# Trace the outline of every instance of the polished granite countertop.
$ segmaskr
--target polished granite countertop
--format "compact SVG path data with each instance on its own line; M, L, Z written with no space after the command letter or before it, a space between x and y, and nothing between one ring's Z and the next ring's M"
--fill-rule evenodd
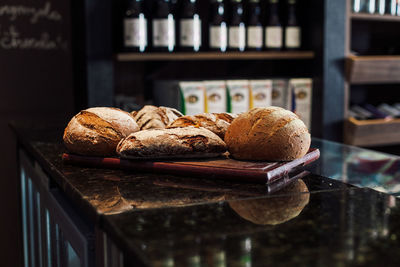
M21 146L43 169L85 218L100 226L123 251L126 262L134 265L167 266L283 266L294 264L302 266L381 265L399 266L400 262L400 226L400 204L394 196L363 187L359 177L351 181L352 173L345 168L346 162L337 155L332 156L339 144L313 139L313 145L321 149L321 159L309 169L312 173L301 179L294 181L282 190L272 194L267 193L264 185L236 183L196 178L81 167L62 164L61 155L65 150L61 141L63 127L56 125L21 127L14 124L13 128ZM318 174L327 174L335 163L342 171L346 169L346 183L342 183L344 176L336 172L328 178ZM379 189L384 188L379 184L374 189ZM366 170L360 169L361 174Z

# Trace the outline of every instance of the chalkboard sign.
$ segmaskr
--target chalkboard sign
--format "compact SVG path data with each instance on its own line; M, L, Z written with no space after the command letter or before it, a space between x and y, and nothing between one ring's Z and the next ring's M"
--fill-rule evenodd
M73 107L71 104L73 100L72 77L71 26L70 2L54 0L1 0L0 6L0 110L16 111L27 110L34 112L49 110L60 111L69 110Z

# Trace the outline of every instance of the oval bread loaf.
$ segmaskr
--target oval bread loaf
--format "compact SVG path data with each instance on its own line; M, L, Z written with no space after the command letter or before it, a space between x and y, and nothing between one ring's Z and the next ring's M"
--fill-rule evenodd
M63 140L66 147L70 153L95 156L103 156L114 155L116 147L120 140L132 133L140 129L133 118L129 113L116 108L100 107L86 109L80 112L71 119L64 131Z
M202 114L198 114L193 116L188 115L184 116L178 118L170 124L167 128L188 127L188 126L203 127L211 131L216 134L223 139L228 128L230 124L233 120L235 116L228 113L213 113L211 114L207 113Z
M151 105L145 105L141 110L132 112L131 114L135 119L139 126L141 130L152 129L162 129L164 128L173 121L179 117L183 116L179 111L173 108L165 107L158 107Z
M226 152L226 145L221 138L205 128L185 127L186 128L163 129L153 129L140 131L132 134L127 137L120 142L117 147L117 152L122 158L143 159L181 158L210 157L214 157Z
M237 159L246 160L286 161L292 160L304 156L309 149L311 141L310 135L306 126L294 113L279 107L270 107L266 108L255 108L247 112L240 114L232 123L228 129L225 136L225 141L231 156Z

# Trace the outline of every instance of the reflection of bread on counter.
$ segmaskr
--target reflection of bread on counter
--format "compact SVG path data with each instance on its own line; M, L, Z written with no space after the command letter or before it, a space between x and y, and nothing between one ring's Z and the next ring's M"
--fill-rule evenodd
M104 156L115 154L115 149L120 140L132 133L138 131L139 128L132 116L126 112L116 108L100 107L90 108L82 111L73 117L65 129L63 137L64 143L69 152L83 155Z
M305 183L300 179L278 192L283 196L272 196L259 199L238 200L228 202L231 208L241 217L253 223L261 225L274 225L283 223L297 217L308 203L309 201L309 192Z
M219 136L219 137L224 138L225 133L231 123L236 116L228 113L216 113L212 114L206 113L202 113L204 114L199 114L192 116L187 115L179 118L172 122L167 128L173 128L193 126L198 127L203 127L211 131Z
M141 130L152 129L162 129L164 128L173 121L183 115L179 111L173 108L165 107L158 107L150 105L145 105L141 110L132 112L132 114L137 122Z
M227 151L226 150L226 146L222 139L220 138L212 132L202 127L186 127L184 128L162 129L153 129L140 131L129 136L124 139L118 144L117 152L122 158L143 159L178 158L216 157Z
M246 160L287 161L302 157L306 154L310 146L311 138L307 128L297 115L287 110L277 107L269 107L267 108L255 108L238 116L229 127L224 138L231 156L237 159Z

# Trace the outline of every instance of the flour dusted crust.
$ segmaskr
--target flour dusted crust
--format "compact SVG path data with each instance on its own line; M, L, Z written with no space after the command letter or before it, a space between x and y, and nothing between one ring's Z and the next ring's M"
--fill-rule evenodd
M232 122L225 135L225 141L232 157L243 160L289 161L304 156L307 152L310 146L311 140L308 130L304 123L294 113L279 107L270 107L266 108L255 108L247 112L241 114Z
M163 129L153 129L140 131L132 134L120 141L117 147L117 152L122 158L141 159L158 159L181 158L199 158L219 156L226 151L226 146L222 139L210 131L204 128L188 127L183 128Z
M134 117L138 124L141 130L152 129L162 129L164 128L173 121L179 117L183 115L177 110L173 108L165 107L158 107L150 105L145 105L142 109L138 111L134 111L131 113Z
M115 154L115 149L119 141L131 133L138 131L139 128L132 116L128 113L119 109L103 107L97 107L81 111L71 119L64 131L63 140L67 150L71 153L95 156L106 156Z
M211 113L213 114L206 113L203 114L199 114L192 116L187 115L182 117L178 118L170 124L167 128L188 127L188 126L203 127L211 131L223 139L230 124L233 120L235 118L234 115L227 113Z

